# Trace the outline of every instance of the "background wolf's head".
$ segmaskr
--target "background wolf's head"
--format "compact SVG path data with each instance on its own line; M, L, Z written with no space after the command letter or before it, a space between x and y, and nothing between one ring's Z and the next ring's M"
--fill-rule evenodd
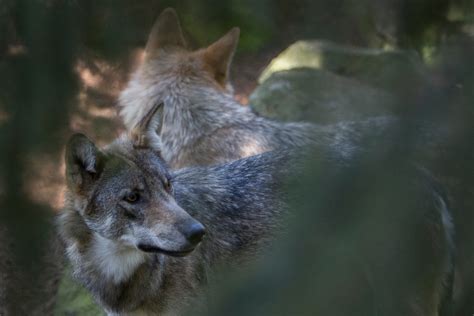
M233 28L226 34L208 47L193 51L187 48L176 12L169 8L162 12L156 21L151 31L146 45L144 58L143 62L133 76L126 89L121 93L119 103L122 108L121 115L129 128L135 125L140 118L156 103L164 102L166 106L174 105L193 104L192 98L204 95L225 95L232 99L232 88L229 82L229 69L238 41L240 32L239 28Z
M135 149L127 139L123 139L104 150L100 150L83 134L75 134L69 141L66 151L66 171L69 202L80 215L92 235L97 235L125 248L134 248L147 252L159 252L178 256L190 253L201 240L205 232L203 225L186 213L176 202L173 196L172 180L158 153L150 149Z

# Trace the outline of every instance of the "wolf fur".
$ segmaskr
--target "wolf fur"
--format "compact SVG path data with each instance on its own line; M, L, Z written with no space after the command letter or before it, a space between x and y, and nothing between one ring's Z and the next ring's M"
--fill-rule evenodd
M450 188L458 227L465 227L461 233L469 236L470 227L464 222L465 212L472 210L472 200L463 185L459 186L446 166L459 165L459 157L449 144L453 142L449 132L439 132L443 125L429 129L412 125L414 133L404 133L406 137L393 140L393 128L400 130L398 120L391 118L374 118L359 122L345 122L331 126L316 126L305 123L282 123L257 116L249 108L240 106L232 97L232 89L229 83L229 68L238 40L239 30L235 28L207 48L191 52L186 46L176 13L170 8L162 13L153 27L145 51L144 62L133 75L128 85L121 95L119 102L121 116L129 129L156 103L164 101L163 128L157 130L163 138L163 158L174 168L192 165L207 165L228 161L277 148L300 148L310 143L335 150L337 157L349 158L368 145L372 149L389 149L396 145L422 165L429 166ZM471 250L467 248L460 252L459 267L469 272L461 272L460 280L472 279L472 258L462 259ZM463 299L468 301L466 310L472 310L471 290L463 291ZM465 287L473 289L471 282ZM366 141L368 134L371 141Z
M214 167L185 169L169 174L164 163L157 153L149 149L134 149L130 141L123 137L100 152L85 136L75 135L68 146L68 189L65 209L59 218L59 231L65 243L67 255L73 265L75 277L92 293L97 301L111 314L123 314L174 315L195 299L201 286L207 282L207 275L211 267L225 262L239 265L257 256L277 231L286 206L279 184L289 168L285 168L288 159L284 154L268 153ZM193 220L206 226L207 236L187 257L179 258L172 256L182 250L182 238L179 233L181 222ZM120 191L133 190L136 186L141 187L144 203L139 210L128 211L121 208ZM153 244L153 236L145 236L154 224L159 239L176 239L159 244L167 251L144 252L138 249L138 243L149 238ZM172 182L173 194L166 192L161 183L164 176ZM136 212L132 220L126 212Z
M244 107L234 100L228 79L229 67L238 42L239 30L235 28L207 48L190 52L186 47L179 22L174 10L166 9L158 18L150 34L145 53L145 60L135 73L119 98L120 114L129 129L136 125L155 104L165 102L160 133L163 142L162 155L172 168L176 168L193 165L210 165L234 160L279 148L300 147L315 141L315 137L312 132L313 125L309 123L283 123L257 116L249 107Z
M418 174L398 163L387 164L374 162L369 164L353 162L345 166L332 167L333 161L305 171L302 188L306 192L302 198L305 203L292 211L299 211L297 224L279 245L279 251L270 255L252 275L239 282L234 279L229 291L229 286L217 290L220 300L212 301L208 311L199 315L320 315L343 316L391 315L429 316L452 315L452 293L450 287L453 269L452 254L452 228L448 206L442 192L437 189L429 175Z
M74 135L67 146L66 157L67 192L65 209L58 219L58 227L76 278L89 290L109 314L175 315L202 299L204 288L217 266L238 266L254 260L267 248L284 224L282 220L287 211L287 190L281 189L285 178L298 173L300 163L284 151L273 151L215 166L192 167L174 171L169 170L159 153L159 142L154 131L158 126L150 124L160 112L152 109L139 123L138 133L132 130L131 137L122 137L103 149L99 149L84 135ZM415 283L408 284L411 296L395 302L411 311L410 315L420 315L419 311L436 311L445 307L444 299L449 302L450 294L446 286L452 266L450 254L451 232L449 210L442 195L428 185L414 186L408 182L406 192L418 192L422 202L413 217L413 226L433 247L424 248L423 262L412 263L417 266L429 265L430 282L426 285L423 271ZM315 156L322 169L341 174L353 163L354 155L338 156L339 150L328 149ZM206 231L204 239L189 241L187 229L203 225ZM123 200L132 192L139 192L138 204ZM385 219L383 208L376 215ZM350 213L350 209L329 211ZM348 147L348 152L353 152L355 148Z

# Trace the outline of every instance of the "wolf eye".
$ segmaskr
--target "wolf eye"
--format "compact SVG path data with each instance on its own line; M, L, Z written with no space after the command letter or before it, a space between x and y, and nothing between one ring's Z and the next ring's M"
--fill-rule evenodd
M170 180L168 178L164 178L163 181L163 185L164 189L168 192L171 192L172 189Z
M130 203L135 203L139 198L139 194L135 192L131 192L127 194L124 198L124 200L125 200Z

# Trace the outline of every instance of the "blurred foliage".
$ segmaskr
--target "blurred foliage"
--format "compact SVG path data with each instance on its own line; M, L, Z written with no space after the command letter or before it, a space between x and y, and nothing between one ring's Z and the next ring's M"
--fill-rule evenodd
M425 286L429 287L430 275L437 265L431 253L433 240L426 237L425 225L427 205L421 195L423 190L417 187L415 173L405 165L404 157L407 152L394 152L390 149L376 158L372 155L358 154L345 165L336 163L320 152L316 152L303 177L293 180L289 186L290 190L297 198L292 204L292 213L288 232L276 242L273 251L254 266L239 273L232 271L227 277L228 282L219 284L211 293L213 298L205 310L197 315L326 315L337 316L413 315L408 305L399 304L416 291ZM436 315L423 309L419 315ZM194 309L188 315L196 315ZM426 264L427 259L432 265Z
M105 314L102 309L94 303L90 293L85 289L76 283L74 279L71 277L72 269L66 269L64 273L65 277L62 278L57 295L57 303L54 310L54 315L61 316L61 315L76 316L82 315L95 316L101 316Z
M341 44L389 50L398 49L413 51L428 65L433 83L430 89L422 90L414 101L426 106L416 109L423 118L435 118L435 123L452 129L453 156L471 157L463 154L470 151L472 140L472 118L474 114L474 74L472 67L474 52L474 2L470 0L325 0L321 1L305 0L220 1L164 0L0 0L0 153L0 222L8 231L2 238L1 247L12 244L7 264L22 272L18 279L7 278L9 284L0 284L0 305L9 307L13 315L32 314L50 314L57 282L43 282L47 278L55 279L46 268L56 266L60 261L48 237L52 227L53 210L51 206L34 200L27 188L29 182L38 175L31 171L31 161L39 161L40 169L49 161L43 157L58 157L70 132L72 113L76 111L82 82L76 68L79 60L91 65L97 59L126 68L126 60L135 49L143 47L150 28L159 12L169 6L174 7L180 16L190 45L196 47L208 44L222 35L233 26L239 26L242 32L238 54L253 57L266 50L279 51L299 39L321 39ZM474 249L472 231L473 214L463 213L458 216L459 227L458 241L462 249ZM464 184L472 183L472 168L446 161L445 168L449 168L454 180ZM104 118L87 132L96 133L99 128L104 139L114 134L104 128ZM73 303L79 311L86 307L86 299L78 296ZM470 270L474 282L473 261L460 262L462 269ZM60 163L56 160L51 163L58 168L44 173L58 173ZM66 278L60 288L68 288L70 283ZM472 209L467 202L458 209ZM472 194L467 184L465 195ZM60 310L59 314L66 314L71 311ZM46 283L50 288L44 289Z

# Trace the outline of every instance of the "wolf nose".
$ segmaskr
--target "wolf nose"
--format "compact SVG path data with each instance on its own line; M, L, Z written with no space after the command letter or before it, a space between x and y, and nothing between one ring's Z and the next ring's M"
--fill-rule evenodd
M202 224L198 223L193 223L189 228L187 231L186 236L187 239L191 244L196 245L200 242L201 242L205 234L206 233L205 228Z

